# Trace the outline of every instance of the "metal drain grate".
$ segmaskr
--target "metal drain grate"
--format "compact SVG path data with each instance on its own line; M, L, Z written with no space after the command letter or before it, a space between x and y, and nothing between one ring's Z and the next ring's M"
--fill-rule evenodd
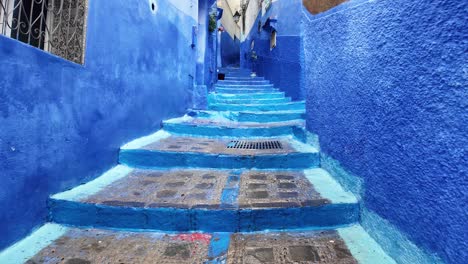
M282 145L280 141L230 141L227 146L227 148L232 149L282 149Z

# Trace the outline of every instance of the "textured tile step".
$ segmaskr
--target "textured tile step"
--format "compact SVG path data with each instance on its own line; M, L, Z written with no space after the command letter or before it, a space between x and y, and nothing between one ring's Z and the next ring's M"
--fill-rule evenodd
M220 98L211 94L208 98L208 102L210 103L231 104L274 104L291 102L291 98L287 97L280 98L266 99L250 99L252 98L244 99L230 99Z
M165 131L160 131L152 135L134 141L122 147L120 153L119 160L121 164L137 167L151 168L156 167L189 167L232 168L309 168L315 167L319 164L318 151L314 148L298 141L292 137L264 138L256 140L247 140L246 143L268 144L261 149L247 149L231 148L235 139L230 139L226 138L220 139L193 137L176 136L170 134ZM271 141L277 141L278 148L272 148L274 143ZM153 138L153 140L148 140L148 138Z
M155 229L169 231L199 231L222 232L254 231L270 229L281 229L323 227L354 223L358 220L359 207L356 199L351 193L344 191L338 183L325 171L321 169L295 170L221 170L199 169L141 170L119 165L92 181L68 191L54 195L48 200L50 221L70 225L122 228Z
M277 89L272 87L252 88L222 88L218 87L215 91L218 93L235 94L242 94L261 93L266 93L279 92L279 89Z
M256 111L252 112L248 111L221 111L223 112L215 111L206 111L200 110L198 111L190 111L189 114L194 117L207 118L223 118L234 121L241 122L255 122L260 123L281 122L295 120L305 119L305 110L295 111L280 111L260 112Z
M218 91L211 93L210 92L210 96L221 99L274 99L285 98L285 96L284 92L266 92L264 91L255 93L243 94L222 93Z
M105 263L178 264L213 264L217 263L240 264L270 263L279 264L302 263L333 264L391 264L395 263L369 235L358 225L326 230L316 230L280 231L247 233L166 233L154 231L148 232L140 232L129 230L114 230L90 228L77 228L61 226L56 224L46 224L31 235L0 254L0 260L1 264L36 263L97 264Z
M302 120L295 120L280 122L263 123L255 122L236 122L223 117L213 118L196 118L188 116L169 120L163 122L163 129L171 133L176 134L221 137L240 137L244 138L251 137L274 137L279 136L294 135L299 138L303 138L305 134L304 131L305 122Z
M295 110L301 110L305 111L305 102L302 101L298 102L291 102L271 104L233 104L211 103L207 106L209 110L222 111L272 111Z

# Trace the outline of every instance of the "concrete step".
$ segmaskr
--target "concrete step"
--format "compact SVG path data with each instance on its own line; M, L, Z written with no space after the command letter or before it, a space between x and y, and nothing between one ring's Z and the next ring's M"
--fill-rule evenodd
M220 117L228 119L232 121L243 122L253 122L262 123L279 122L295 120L304 119L305 115L305 111L280 111L260 112L238 111L240 112L228 111L223 112L213 111L207 111L199 110L197 111L190 111L189 114L194 117L205 118L216 118Z
M266 89L270 89L274 88L274 85L272 84L253 84L249 85L243 84L235 85L237 84L221 84L217 83L219 84L215 84L215 88L218 89L259 89L263 88Z
M305 110L305 102L301 101L302 102L292 102L272 104L233 104L211 103L209 104L208 109L218 111L261 111L259 112L268 111L275 111L292 110L290 111L297 110Z
M264 93L279 92L279 89L278 89L271 87L251 88L223 88L217 87L215 91L218 93L237 94L243 94L260 93Z
M225 77L225 80L234 80L243 81L248 80L246 81L251 80L266 80L264 79L266 78L257 76L253 77L249 76L250 77Z
M274 104L291 102L291 98L287 97L270 99L250 99L252 98L244 99L226 99L220 98L212 94L211 93L208 97L208 102L210 103L231 104Z
M256 137L274 137L292 135L299 139L305 139L304 124L304 120L296 120L280 122L263 123L255 122L236 122L220 116L217 118L196 118L188 116L183 117L169 120L163 122L163 129L173 134L186 135L193 135L211 137L235 137L239 138Z
M186 231L223 232L248 232L272 229L321 228L354 223L358 222L359 208L357 200L351 193L344 191L336 181L323 169L295 170L255 170L165 169L150 170L134 169L121 165L112 169L97 179L68 191L54 195L49 200L50 220L56 223L78 226L86 226L116 228L153 229L178 232Z
M138 139L127 144L121 148L119 158L120 163L132 167L145 168L166 167L192 167L224 169L252 168L271 169L283 169L287 168L292 169L313 168L319 166L319 157L317 149L300 142L291 136L253 140L248 140L239 148L233 147L237 139L221 138L216 139L210 138L176 136L164 131L159 131L152 135ZM242 147L253 143L260 145L268 144L260 149L251 149Z
M65 263L69 264L78 263L82 264L95 263L134 263L143 264L166 263L191 264L196 263L214 264L221 263L233 264L272 263L327 263L396 264L365 231L360 225L351 225L329 229L315 230L299 230L244 233L192 233L188 232L168 233L157 231L120 230L83 228L71 227L51 223L47 223L28 237L9 248L0 254L0 263L4 264L35 263Z
M266 92L264 91L255 93L245 94L244 94L222 93L218 91L215 92L210 94L210 97L218 99L253 99L251 100L258 99L280 99L285 98L285 96L284 92Z
M266 80L220 80L216 83L219 85L266 85L270 84L270 82Z

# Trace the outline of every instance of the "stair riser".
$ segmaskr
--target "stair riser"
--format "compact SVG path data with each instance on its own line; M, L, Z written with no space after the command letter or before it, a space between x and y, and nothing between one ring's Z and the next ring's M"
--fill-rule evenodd
M267 99L217 99L214 97L209 97L208 99L209 103L218 104L275 104L286 103L291 102L290 98Z
M190 126L182 124L174 124L168 123L163 125L164 130L174 134L187 135L192 135L212 137L270 137L301 134L303 136L305 134L302 127L296 126L289 126L266 128L227 128L212 126Z
M216 91L218 93L237 94L243 94L260 93L264 93L279 92L279 90L277 89L271 88L251 89L231 88L217 88Z
M226 76L224 77L230 77L237 78L241 77L242 78L248 78L252 77L250 73L229 73L224 75Z
M301 110L305 110L305 105L303 104L294 104L260 105L245 105L237 104L239 105L234 104L230 105L228 104L210 104L208 108L211 110L222 111L288 111Z
M288 121L293 120L304 119L305 113L297 113L275 114L261 114L249 113L239 112L237 116L235 117L235 121L242 122L257 122L262 123L273 122L277 122Z
M359 217L359 208L357 204L335 204L313 207L280 208L262 209L224 210L189 209L163 208L143 208L117 207L102 205L87 204L78 202L50 199L48 203L50 210L49 216L51 221L62 224L81 226L103 227L110 228L149 229L165 231L194 231L217 232L244 232L261 231L271 229L288 229L303 228L326 227L356 223Z
M246 81L253 80L265 80L264 77L225 77L225 80L235 80L233 81L237 80L242 81L248 80Z
M244 155L223 155L199 153L188 153L141 150L120 150L119 162L130 167L143 168L189 167L228 169L255 168L262 169L299 169L314 168L319 165L319 157L318 153L297 153L270 155L258 155L254 156Z
M225 81L221 80L216 83L219 85L268 85L271 83L268 81L264 81L266 80L260 81Z
M266 93L266 92L247 94L225 94L217 92L217 93L209 95L214 98L225 99L275 99L279 99L284 98L284 93L282 92L274 92Z
M216 84L215 87L217 89L258 89L273 89L275 85L271 84L264 84L252 85L234 84Z

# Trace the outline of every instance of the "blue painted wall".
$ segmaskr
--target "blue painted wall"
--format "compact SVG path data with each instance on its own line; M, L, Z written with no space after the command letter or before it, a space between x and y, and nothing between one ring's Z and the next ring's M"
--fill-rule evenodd
M240 63L240 41L237 39L232 39L229 34L225 31L221 33L221 55L222 67L233 66L239 67Z
M467 141L468 129L467 96L468 78L466 73L468 57L468 1L434 1L378 0L374 1L353 1L314 17L308 14L304 15L304 39L307 95L307 126L309 130L319 135L323 152L340 162L344 168L363 179L365 188L363 196L365 206L397 227L419 246L428 251L436 253L448 263L466 263L468 256L468 226ZM395 240L393 247L398 247Z
M195 73L195 51L191 48L192 26L197 24L195 19L177 9L165 0L158 0L159 10L157 14L151 13L148 1L132 0L114 0L110 6L108 1L89 0L89 12L86 57L85 66L74 64L0 35L0 209L0 250L29 233L31 229L45 221L47 216L46 201L48 196L94 178L117 163L119 147L131 139L153 132L160 127L161 120L182 115L191 104L193 77Z
M272 3L271 7L263 17L259 14L253 28L241 46L241 66L244 68L252 68L259 76L263 76L274 84L294 100L303 100L305 97L303 81L302 47L301 24L300 16L302 8L302 2L299 0L279 0ZM272 25L277 32L277 47L272 50L270 48L271 29L262 29L259 33L257 24L260 20L263 26L268 18L277 19L277 22ZM251 60L251 44L254 40L254 50L257 56L257 60Z

